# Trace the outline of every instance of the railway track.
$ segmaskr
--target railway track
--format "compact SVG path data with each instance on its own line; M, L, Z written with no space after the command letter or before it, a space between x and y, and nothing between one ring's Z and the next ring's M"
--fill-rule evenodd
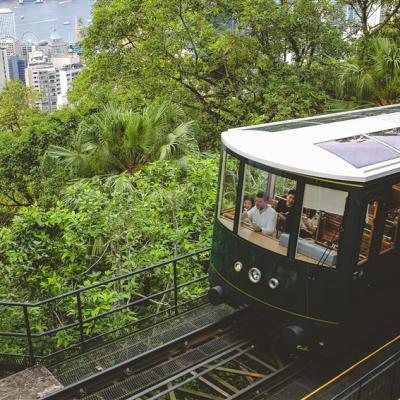
M273 343L267 330L261 329L257 324L257 319L247 310L241 310L221 320L179 337L168 343L66 387L60 391L46 397L45 400L82 399L87 400L144 400L157 399L180 400L200 399L211 400L234 399L254 399L258 393L272 390L307 368L307 360L293 357L277 350L277 346Z

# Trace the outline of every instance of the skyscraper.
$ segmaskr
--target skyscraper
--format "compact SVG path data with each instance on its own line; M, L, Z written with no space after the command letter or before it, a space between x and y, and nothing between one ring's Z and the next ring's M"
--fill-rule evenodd
M0 35L0 48L2 48L6 49L8 57L10 57L14 55L22 55L22 50L21 43L17 39L10 37L8 37L3 34L4 35Z
M0 92L2 91L6 83L6 81L10 79L9 68L9 64L7 55L7 51L4 49L0 49Z
M11 37L16 38L16 31L15 20L13 11L8 8L0 8L0 35L4 35L7 37Z
M23 82L25 85L25 73L26 63L24 58L23 58L19 55L13 55L9 57L8 56L9 62L9 67L10 79L15 80L19 80Z

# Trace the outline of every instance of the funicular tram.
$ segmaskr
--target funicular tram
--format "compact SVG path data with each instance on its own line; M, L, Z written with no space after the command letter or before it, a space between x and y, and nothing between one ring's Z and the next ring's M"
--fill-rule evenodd
M322 346L342 340L350 331L359 336L369 327L394 318L399 314L400 258L400 105L396 105L233 129L222 134L222 154L219 199L215 221L211 260L209 299L216 304L223 302L237 306L245 304L258 309L262 317L275 323L291 343L318 343Z

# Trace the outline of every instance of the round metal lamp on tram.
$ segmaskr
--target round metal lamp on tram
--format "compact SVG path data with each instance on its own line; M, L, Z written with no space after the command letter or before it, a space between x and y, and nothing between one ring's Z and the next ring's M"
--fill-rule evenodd
M249 278L252 283L257 283L260 281L261 277L261 271L257 268L254 267L250 269L248 274Z

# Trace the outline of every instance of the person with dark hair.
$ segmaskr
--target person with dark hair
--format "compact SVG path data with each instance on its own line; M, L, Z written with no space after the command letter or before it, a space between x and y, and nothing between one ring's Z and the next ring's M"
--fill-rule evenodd
M290 233L292 227L295 201L296 190L290 190L287 194L285 199L280 199L276 207L276 210L278 214L278 226L282 227L282 230L287 233Z
M275 232L277 219L277 212L267 202L265 193L261 191L257 193L256 197L255 206L248 211L242 214L242 219L247 217L250 221L252 223L251 227L255 232L259 232L265 235L271 235Z
M245 195L243 199L243 210L241 211L246 212L250 210L250 209L254 207L254 198L250 196Z

